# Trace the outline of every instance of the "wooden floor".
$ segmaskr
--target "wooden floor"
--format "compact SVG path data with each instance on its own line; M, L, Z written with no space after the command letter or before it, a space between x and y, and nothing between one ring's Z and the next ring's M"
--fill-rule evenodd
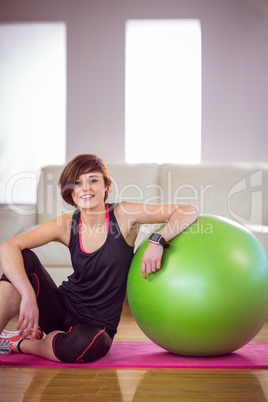
M137 401L141 402L154 401L166 402L173 401L189 401L193 402L224 401L232 402L241 401L268 401L268 370L185 370L161 369L157 370L121 369L114 370L108 369L86 369L81 366L76 368L38 367L10 367L0 366L0 401L6 402L11 401L91 401L95 402L102 401L108 402L129 401ZM125 305L117 336L115 341L149 341L135 323L127 306ZM253 341L268 341L268 322ZM11 323L10 330L12 328L15 323Z

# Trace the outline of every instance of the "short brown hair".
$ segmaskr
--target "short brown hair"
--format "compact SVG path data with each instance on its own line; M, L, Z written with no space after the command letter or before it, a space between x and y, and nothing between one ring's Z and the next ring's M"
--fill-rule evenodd
M105 193L104 202L107 200L109 192L111 191L112 184L111 180L110 175L107 168L104 164L101 158L95 155L91 154L82 154L75 157L66 165L61 174L59 179L59 183L63 199L70 205L75 206L72 195L75 183L79 177L83 174L91 172L98 172L103 175L104 183L107 188Z

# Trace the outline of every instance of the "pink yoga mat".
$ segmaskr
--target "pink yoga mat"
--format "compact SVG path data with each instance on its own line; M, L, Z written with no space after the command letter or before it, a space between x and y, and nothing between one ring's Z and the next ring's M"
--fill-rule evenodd
M102 368L106 367L115 368L188 368L194 369L201 368L210 369L215 368L224 369L241 368L261 369L268 368L268 343L264 342L251 342L234 352L225 356L215 357L187 357L170 353L151 342L114 342L108 354L104 357L96 361L85 364L74 364L58 363L34 356L25 354L18 354L0 355L0 365L7 365L47 366L68 367L79 367Z

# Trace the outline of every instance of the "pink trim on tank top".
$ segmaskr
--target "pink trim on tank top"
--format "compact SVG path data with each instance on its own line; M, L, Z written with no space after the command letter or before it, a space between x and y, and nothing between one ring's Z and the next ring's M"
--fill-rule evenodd
M83 246L82 242L81 229L81 214L80 212L79 225L79 239L80 249L84 252L88 254L92 254L91 253L86 251ZM106 204L106 233L108 237L109 226L110 224L110 220L109 213L108 204Z

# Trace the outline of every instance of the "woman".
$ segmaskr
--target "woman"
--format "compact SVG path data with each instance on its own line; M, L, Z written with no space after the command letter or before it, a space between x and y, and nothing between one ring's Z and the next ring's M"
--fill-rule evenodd
M111 189L111 180L107 169L99 157L89 154L84 154L76 157L66 165L60 177L59 182L63 199L75 207L75 211L45 223L30 232L18 235L0 245L0 263L4 274L0 282L0 353L28 353L55 361L83 363L102 357L109 351L119 322L126 289L127 276L133 255L133 249L140 225L146 223L165 223L158 236L153 235L143 257L141 271L144 278L161 268L161 258L167 242L195 221L199 215L197 209L190 205L159 205L123 202L115 204L107 204L106 200ZM31 249L46 244L52 241L57 241L69 247L74 271L72 275L58 288ZM3 331L8 322L19 312L17 332ZM47 334L42 340L43 331Z

